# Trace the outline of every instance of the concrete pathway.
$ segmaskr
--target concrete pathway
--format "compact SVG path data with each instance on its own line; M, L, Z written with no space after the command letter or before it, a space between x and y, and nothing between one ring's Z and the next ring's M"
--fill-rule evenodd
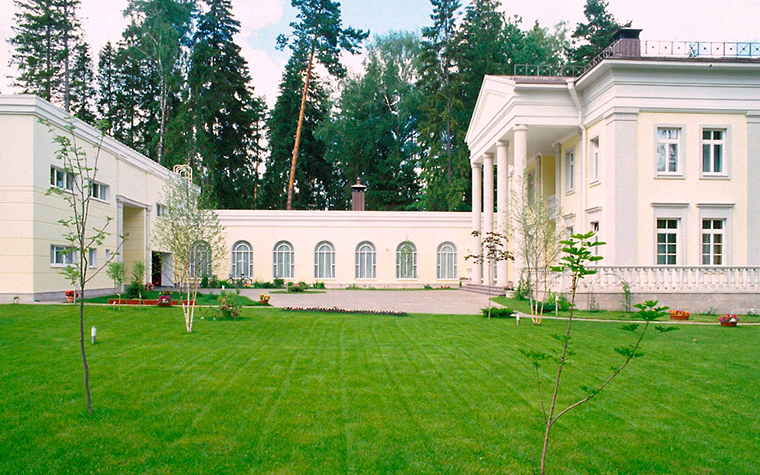
M267 289L242 289L241 294L257 301L260 293L268 293L271 297L270 304L275 307L337 307L345 309L392 311L403 311L409 313L455 314L477 314L488 305L488 296L459 290L358 290L330 289L316 293L274 293Z

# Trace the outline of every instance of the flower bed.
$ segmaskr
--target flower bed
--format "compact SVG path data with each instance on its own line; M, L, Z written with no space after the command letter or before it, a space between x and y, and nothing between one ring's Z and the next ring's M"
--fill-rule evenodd
M111 305L131 305L144 306L159 305L157 299L108 299L108 303ZM170 306L174 306L179 304L179 300L171 300ZM185 301L185 304L190 304L194 305L196 301Z
M406 316L407 312L397 311L389 311L367 310L345 309L337 307L321 308L323 307L284 307L283 310L290 311L319 312L333 313L354 314L388 315L391 316Z

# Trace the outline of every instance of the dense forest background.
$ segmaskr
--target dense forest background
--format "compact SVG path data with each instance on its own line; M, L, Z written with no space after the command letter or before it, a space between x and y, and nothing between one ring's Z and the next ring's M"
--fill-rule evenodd
M523 25L520 17L499 12L500 0L473 0L464 8L459 0L431 0L433 11L429 23L418 32L394 32L369 39L368 33L342 25L339 2L328 0L290 0L299 13L288 34L278 37L278 47L291 51L272 110L251 86L251 71L233 38L241 26L234 18L230 0L131 0L124 14L130 22L117 44L107 44L95 55L86 43L78 16L79 0L15 0L14 35L9 41L15 50L11 60L19 72L14 83L22 91L47 99L166 167L186 162L194 168L194 177L214 206L226 209L285 209L291 180L293 209L349 209L350 187L358 179L369 188L365 205L372 210L468 211L471 200L469 154L464 139L484 75L512 75L517 64L583 65L608 45L619 24L608 11L604 0L587 0L584 9L585 21L570 31L564 22L554 26ZM350 75L339 60L341 53L364 53L363 72Z

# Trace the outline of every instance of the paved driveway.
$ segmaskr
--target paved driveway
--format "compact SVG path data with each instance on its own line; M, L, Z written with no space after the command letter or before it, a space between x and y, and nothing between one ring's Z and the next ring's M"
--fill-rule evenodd
M258 299L258 295L265 292L271 295L270 304L276 307L336 307L348 309L394 311L404 311L408 313L461 314L477 314L488 305L487 295L478 294L459 290L327 290L322 293L273 293L264 289L245 289L240 293L254 299Z

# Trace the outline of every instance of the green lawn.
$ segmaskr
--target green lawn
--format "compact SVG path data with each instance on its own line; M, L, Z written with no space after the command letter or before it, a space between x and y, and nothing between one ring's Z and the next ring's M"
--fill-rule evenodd
M622 311L588 311L578 308L574 313L574 317L605 320L629 320L633 318ZM495 297L491 300L499 304L524 313L530 314L530 305L528 300L519 300L515 298ZM698 314L692 313L689 320L690 321L713 323L718 323L719 315ZM760 323L760 316L741 315L741 323ZM566 311L559 311L557 316L566 317L570 314ZM550 316L555 316L555 311L545 313ZM634 308L633 319L638 309Z
M210 308L196 323L194 334L185 333L180 309L89 307L86 325L98 326L99 343L87 346L92 378L94 414L87 416L83 394L76 307L60 305L0 306L0 473L296 474L437 473L463 474L536 473L543 432L532 371L518 350L550 348L565 322L548 320L538 327L508 319L487 320L477 316L427 316L396 317L288 312L270 308L243 309L241 321L213 321ZM565 416L555 427L548 464L550 474L601 473L760 474L760 366L756 349L760 346L760 327L683 326L679 331L650 337L644 344L645 357L638 359L598 399ZM620 357L611 348L629 342L630 335L611 323L577 322L571 344L577 353L565 373L563 406L581 395L578 385L597 382Z

